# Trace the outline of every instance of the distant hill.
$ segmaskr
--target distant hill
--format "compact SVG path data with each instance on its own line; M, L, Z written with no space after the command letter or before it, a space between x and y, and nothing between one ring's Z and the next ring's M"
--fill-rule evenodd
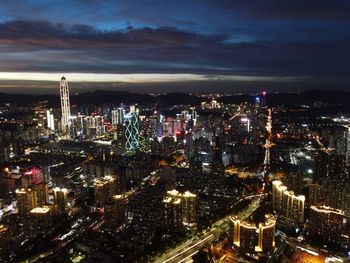
M92 104L97 105L105 103L108 104L118 104L122 103L127 104L137 103L143 105L160 102L164 106L168 106L184 104L193 105L200 105L200 103L203 99L192 95L180 93L171 93L163 95L159 95L158 97L147 94L132 93L124 91L110 91L98 90L96 91L83 93L76 95L71 95L70 98L71 104ZM59 95L36 95L0 93L0 103L8 103L6 102L14 103L20 106L29 105L34 102L47 100L51 106L56 107L60 105Z
M184 105L191 105L195 106L205 99L195 96L182 93L171 93L155 96L148 94L131 93L124 91L113 91L97 90L92 92L87 92L76 95L71 95L71 104L92 104L97 105L105 103L110 104L118 104L122 103L127 104L137 103L143 105L160 102L163 106ZM335 91L313 90L296 93L273 93L266 95L266 101L267 105L272 106L284 105L289 106L305 104L309 105L316 102L326 103L333 106L339 106L350 107L350 93L345 91ZM34 102L38 101L47 100L52 107L59 106L60 101L58 95L28 95L20 94L0 93L0 103L14 103L20 106L29 105ZM256 95L246 95L233 95L220 97L218 101L225 103L240 104L238 103L247 102L254 103Z

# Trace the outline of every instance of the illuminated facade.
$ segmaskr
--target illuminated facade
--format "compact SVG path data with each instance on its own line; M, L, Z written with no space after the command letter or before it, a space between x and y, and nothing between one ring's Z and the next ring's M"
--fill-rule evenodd
M309 227L310 235L325 240L335 243L343 242L344 239L347 244L350 238L344 234L345 226L348 218L344 216L344 211L326 206L311 206L310 210L310 214Z
M67 194L68 190L65 188L59 188L57 187L53 189L54 195L54 204L56 205L58 213L61 214L65 213L67 208Z
M194 194L188 191L182 194L174 189L175 190L167 191L167 196L163 199L164 209L164 219L165 225L171 228L175 229L179 228L183 225L188 227L192 227L196 225L196 206L197 196Z
M288 191L287 187L283 185L281 181L272 181L272 201L273 209L280 214L284 216L289 220L298 224L304 222L304 216L305 196L301 195L295 195L293 191Z
M37 206L37 192L34 190L26 188L21 188L23 189L18 189L16 190L17 202L18 213L25 215L29 214L31 210Z
M67 134L69 134L70 130L70 105L69 90L68 83L65 77L62 77L61 79L60 86L60 90L61 110L61 123L62 131L66 133Z
M47 129L48 128L50 130L55 130L55 125L54 116L52 110L52 109L46 111Z
M121 195L115 195L107 201L104 205L104 218L106 227L111 230L114 230L124 224L125 220L125 198Z
M276 221L273 215L265 215L265 220L257 225L253 222L247 221L242 221L235 217L230 217L231 240L235 247L239 248L240 252L249 254L260 253L266 254L273 250L275 246L275 227Z
M188 191L187 191L182 195L183 211L183 224L187 226L194 226L196 223L196 204L197 196Z
M181 195L177 190L167 191L167 196L163 199L164 209L164 223L167 228L174 230L179 230L182 226L182 202Z
M94 184L95 199L96 205L96 206L103 207L106 202L116 193L116 185L117 187L116 179L112 176L106 176L101 179L97 180Z
M112 125L114 126L118 125L122 125L124 122L124 110L123 108L120 108L112 110L111 114L112 116Z
M139 134L139 125L138 116L136 112L131 112L133 113L129 113L124 116L125 134L125 138L126 142L125 143L125 147L127 151L134 151L138 149L139 149L139 140L140 142Z

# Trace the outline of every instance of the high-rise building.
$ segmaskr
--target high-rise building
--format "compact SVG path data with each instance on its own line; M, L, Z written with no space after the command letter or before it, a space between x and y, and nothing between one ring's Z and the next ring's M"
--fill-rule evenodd
M301 193L303 186L303 177L304 175L302 171L298 170L294 171L287 172L285 176L282 181L283 181L284 185L291 191L295 192L296 193Z
M339 243L345 239L349 242L348 238L344 234L345 227L347 219L344 214L344 211L325 206L311 206L310 211L309 227L310 235L316 238L320 238L334 243Z
M346 179L345 181L340 179L336 180L330 180L325 184L324 184L327 190L326 201L325 203L330 207L342 210L348 215L350 215L350 184Z
M0 224L0 262L6 262L9 258L10 250L10 246L9 229L7 226L3 225Z
M300 223L304 222L304 216L305 196L301 195L295 195L293 191L288 191L286 186L283 185L281 181L275 180L272 184L272 201L273 209L287 219L295 223L301 224Z
M57 187L53 189L54 193L54 203L57 207L57 210L59 214L63 214L66 212L67 206L67 194L68 190L65 188L61 188Z
M182 211L183 219L183 224L187 226L194 226L196 223L196 204L197 196L194 194L188 191L187 191L182 195L182 199L183 213Z
M125 198L121 195L115 195L107 201L104 205L104 218L106 227L111 230L114 230L124 224L125 220Z
M309 198L308 200L310 205L317 205L324 201L325 201L324 198L326 189L321 185L314 183L316 184L310 184L308 185L309 193Z
M28 215L32 209L36 207L37 205L37 194L36 190L33 190L29 188L23 188L21 189L17 189L16 192L17 200L17 204L18 212L23 215Z
M106 176L94 182L95 200L96 206L103 207L106 202L114 195L115 195L117 186L116 178L112 176Z
M125 132L125 137L126 141L125 143L125 147L127 151L134 151L138 149L139 149L139 125L138 116L136 112L131 112L133 113L129 113L124 116Z
M318 182L322 182L323 180L327 179L328 175L328 170L329 160L330 158L328 153L324 151L318 151L315 156L314 161L314 170L313 179L314 183Z
M55 126L54 117L52 110L52 109L48 110L46 112L47 128L51 130L55 130Z
M164 222L166 226L173 230L180 230L182 225L189 227L192 227L196 225L196 206L197 196L194 194L188 191L182 194L175 189L167 192L166 196L163 200L164 208Z
M230 218L230 229L232 237L231 240L234 246L238 247L241 253L250 253L248 254L261 253L266 254L270 252L274 248L275 244L275 227L276 221L274 215L266 214L263 222L258 222L258 224L255 222L247 220L241 220L234 216Z
M70 130L70 105L69 90L68 83L65 77L62 77L61 79L60 86L60 90L61 108L61 112L62 116L61 121L62 131L66 133L67 134L69 134Z
M50 224L50 208L48 207L36 207L30 211L30 221L29 219L30 227L30 235L34 236L40 233L43 233L48 230L48 228Z
M123 108L120 108L112 110L111 115L112 113L112 125L114 126L118 125L122 125L124 122L124 110Z
M164 223L167 228L173 231L177 231L181 229L182 225L182 202L181 195L177 190L173 190L171 191L167 191L167 196L163 199L164 209Z
M38 206L42 206L48 204L49 200L48 184L46 183L41 183L37 185L36 184L35 188L37 192L37 202Z
M121 155L125 153L126 147L126 141L125 130L125 126L121 124L118 124L114 129L114 141L112 142L113 146L112 145L113 153L117 155Z

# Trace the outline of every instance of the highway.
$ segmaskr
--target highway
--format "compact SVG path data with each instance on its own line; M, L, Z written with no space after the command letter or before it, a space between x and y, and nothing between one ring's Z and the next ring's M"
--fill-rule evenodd
M163 254L158 258L153 261L156 263L170 263L189 262L193 256L201 249L207 245L210 244L223 233L227 233L229 229L229 217L224 217L226 218L221 219L214 223L210 229L206 231L199 233L193 237L189 240L168 251ZM263 195L255 195L248 198L254 199L253 200L250 205L240 212L237 216L243 220L249 217L259 206ZM246 197L243 199L248 199Z

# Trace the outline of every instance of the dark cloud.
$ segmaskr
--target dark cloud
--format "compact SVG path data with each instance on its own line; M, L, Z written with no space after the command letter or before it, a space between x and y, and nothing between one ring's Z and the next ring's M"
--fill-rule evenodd
M288 41L278 40L233 43L228 41L229 35L208 35L187 31L180 30L172 27L150 28L130 28L119 30L102 31L88 25L82 25L56 24L44 21L10 21L0 24L0 44L4 47L0 53L7 61L0 62L0 70L38 71L91 72L190 72L194 73L217 72L221 74L260 74L275 75L338 76L346 75L349 56L349 41L319 42Z
M55 24L44 21L11 21L0 24L0 44L10 44L20 46L27 46L38 47L42 46L52 48L129 48L134 47L139 48L152 46L153 47L168 45L179 45L194 44L198 41L198 44L204 44L222 40L223 36L210 36L208 37L179 30L169 27L163 27L155 29L145 27L139 29L129 28L125 30L113 31L99 31L88 25L81 25Z
M140 0L114 1L81 0L73 1L63 0L56 4L43 0L31 0L25 1L13 0L0 2L0 71L75 72L110 73L179 73L264 75L283 76L304 76L314 79L318 85L323 81L337 85L348 83L350 54L350 2L346 0L269 0L263 1L219 0L215 1L199 0L160 1L156 0L144 1Z
M287 19L299 19L301 18L314 20L315 19L320 20L337 19L349 19L350 11L350 2L346 0L306 0L308 1L300 0L268 0L260 1L262 0L240 1L220 0L215 2L207 1L216 7L220 7L234 12L239 15L248 15L257 17L270 19L275 18L286 20Z

